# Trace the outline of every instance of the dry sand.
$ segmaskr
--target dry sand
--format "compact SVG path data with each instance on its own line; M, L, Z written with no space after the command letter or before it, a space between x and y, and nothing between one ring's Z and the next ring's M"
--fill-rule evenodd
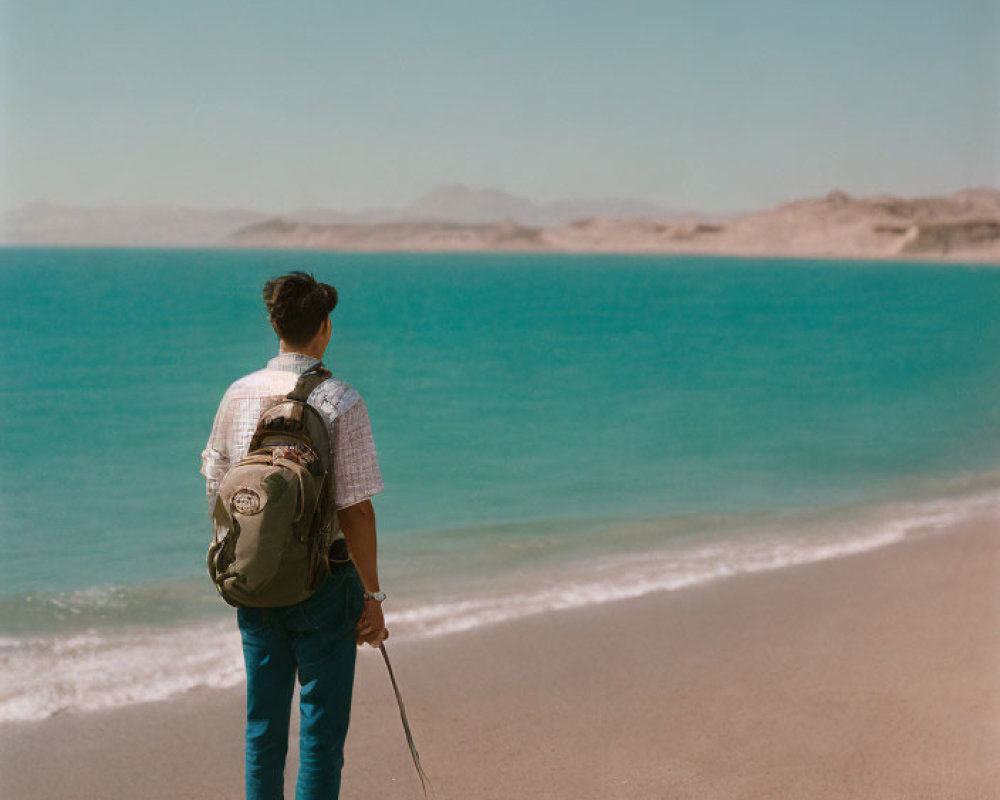
M908 798L990 800L1000 795L1000 527L996 516L952 530L920 537L868 553L731 579L599 606L549 613L424 642L387 642L422 760L440 800L491 798L642 799ZM4 800L52 798L242 798L243 690L199 691L168 701L2 727L0 793ZM391 800L422 797L380 654L364 647L359 662L341 798ZM293 797L296 752L292 741L285 796Z

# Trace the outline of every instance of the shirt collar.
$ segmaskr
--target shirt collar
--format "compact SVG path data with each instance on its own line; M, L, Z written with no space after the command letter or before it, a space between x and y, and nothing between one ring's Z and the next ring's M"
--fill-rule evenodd
M292 372L302 374L312 366L321 360L303 353L291 352L283 352L270 359L267 363L267 368Z

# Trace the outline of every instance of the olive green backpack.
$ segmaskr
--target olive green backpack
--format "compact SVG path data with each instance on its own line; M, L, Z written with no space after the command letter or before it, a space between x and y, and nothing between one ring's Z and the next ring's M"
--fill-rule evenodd
M245 458L233 465L222 479L212 514L213 537L207 555L208 571L222 598L232 606L273 607L293 605L311 596L330 572L327 556L332 537L332 517L333 475L330 462L331 452L327 425L319 411L307 403L308 394L332 374L320 361L300 376L293 390L277 404L262 413Z

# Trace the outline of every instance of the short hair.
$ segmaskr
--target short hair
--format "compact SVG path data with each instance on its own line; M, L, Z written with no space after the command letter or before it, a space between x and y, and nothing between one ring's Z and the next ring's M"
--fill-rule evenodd
M317 282L312 275L301 271L294 271L267 281L262 292L272 325L280 338L287 343L300 346L306 344L316 335L323 321L335 309L338 299L337 290L331 285Z

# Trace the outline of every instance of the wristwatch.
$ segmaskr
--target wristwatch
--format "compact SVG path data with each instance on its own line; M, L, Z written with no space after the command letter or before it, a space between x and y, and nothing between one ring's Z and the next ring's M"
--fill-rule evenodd
M386 594L382 591L372 592L364 591L364 599L371 599L381 603L383 601L386 599Z

